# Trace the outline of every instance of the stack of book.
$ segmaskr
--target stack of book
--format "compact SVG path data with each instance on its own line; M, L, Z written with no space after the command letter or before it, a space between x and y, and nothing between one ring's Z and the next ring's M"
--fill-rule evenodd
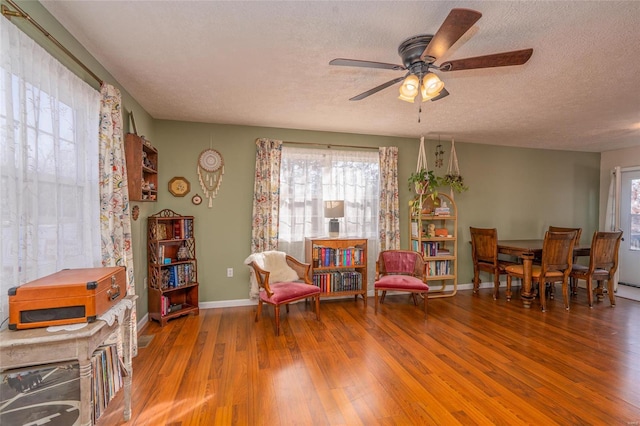
M450 214L450 208L448 207L437 207L434 212L435 216L449 216Z

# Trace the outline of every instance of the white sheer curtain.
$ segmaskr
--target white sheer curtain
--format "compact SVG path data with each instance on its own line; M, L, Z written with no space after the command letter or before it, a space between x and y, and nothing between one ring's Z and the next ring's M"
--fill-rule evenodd
M324 217L324 200L344 200L344 217L340 219L340 237L367 238L370 271L368 276L373 277L378 251L379 236L378 232L379 190L379 155L377 151L354 151L309 149L284 146L282 152L280 179L279 233L278 248L299 259L304 261L304 237L327 237L329 219Z
M2 221L0 244L0 292L2 299L0 314L3 321L8 317L8 289L66 268L89 267L100 266L100 242L98 176L98 131L100 96L97 91L81 80L6 19L0 19L0 217Z

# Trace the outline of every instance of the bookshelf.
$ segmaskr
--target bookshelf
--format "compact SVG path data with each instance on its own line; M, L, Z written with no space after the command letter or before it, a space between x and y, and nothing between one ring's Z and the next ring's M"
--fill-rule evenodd
M149 288L148 299L149 319L158 321L162 327L171 319L190 314L199 314L199 309L196 249L194 231L194 216L181 216L168 208L148 217L148 245L147 249L148 263L148 278Z
M144 138L132 133L127 133L125 137L125 156L127 168L127 173L129 197L129 201L148 201L152 202L157 201L158 187L158 151Z
M457 218L457 208L453 199L445 194L439 192L438 197L440 201L433 210L428 212L424 211L420 212L410 209L409 216L409 233L410 249L421 253L427 263L426 278L430 286L429 297L433 298L454 296L457 292L457 245L458 241ZM436 284L440 282L440 288Z
M321 288L320 298L354 296L356 302L359 295L363 298L366 307L367 301L367 240L356 238L306 238L305 243L305 259L311 266L312 283Z

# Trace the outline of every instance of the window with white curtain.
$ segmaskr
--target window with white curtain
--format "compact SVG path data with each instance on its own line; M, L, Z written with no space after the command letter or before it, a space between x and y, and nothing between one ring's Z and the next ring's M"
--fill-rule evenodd
M66 268L93 267L100 265L100 247L98 161L99 92L80 79L6 19L0 19L0 181L0 218L2 222L0 244L0 290L1 294L0 315L2 322L8 317L8 289Z
M278 248L299 259L304 261L304 237L327 237L329 219L324 217L324 200L344 200L344 217L339 219L340 238L368 238L369 267L373 269L378 251L379 167L379 151L360 150L355 151L296 148L284 146L282 151L280 179L279 235Z

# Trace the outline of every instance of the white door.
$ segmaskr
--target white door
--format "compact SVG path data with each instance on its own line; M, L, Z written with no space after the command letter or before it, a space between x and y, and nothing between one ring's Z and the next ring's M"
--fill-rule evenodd
M622 283L640 286L640 171L621 172L621 174L620 209L620 225L623 232L623 239L620 246L619 259L619 283Z

